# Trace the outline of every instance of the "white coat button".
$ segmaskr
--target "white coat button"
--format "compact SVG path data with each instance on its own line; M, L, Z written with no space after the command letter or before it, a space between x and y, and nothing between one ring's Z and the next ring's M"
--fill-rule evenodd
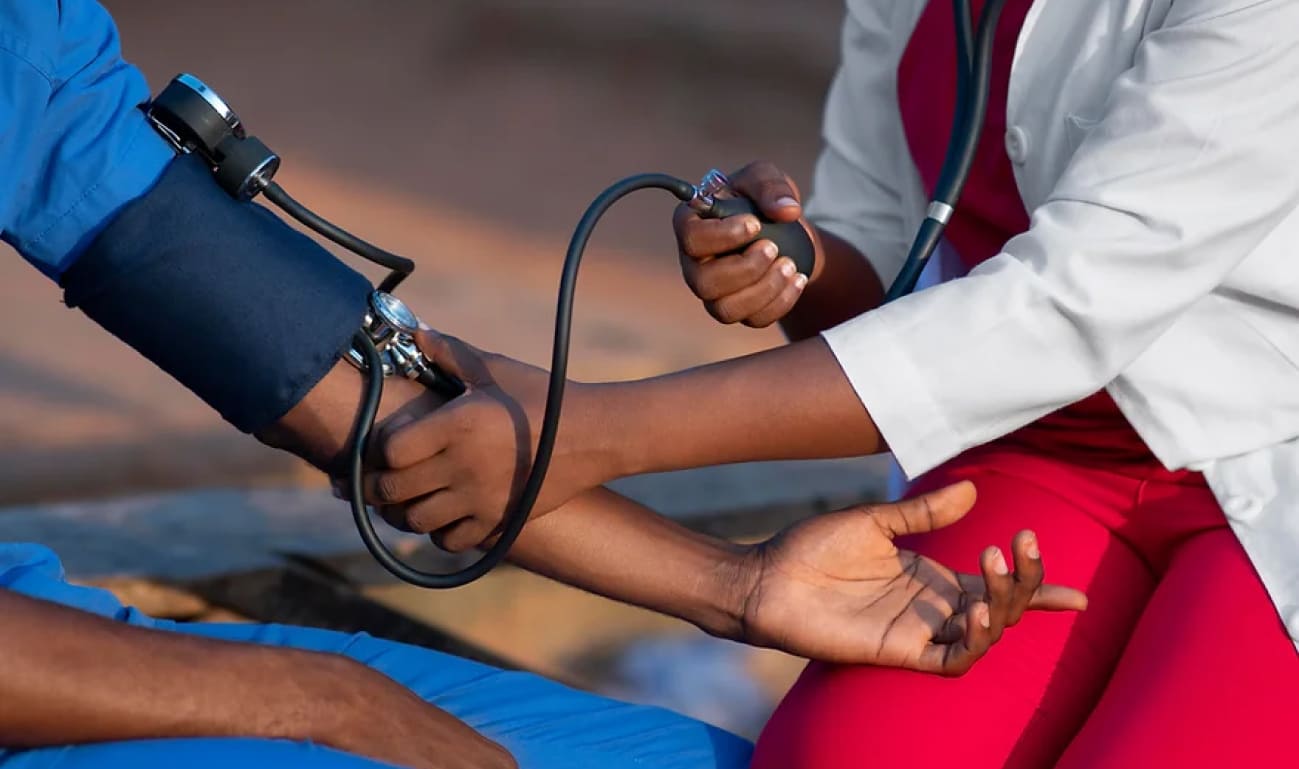
M1226 515L1236 521L1245 522L1249 521L1256 517L1262 510L1262 503L1256 498L1242 495L1228 497L1223 504L1223 509Z
M1030 141L1028 133L1019 126L1011 126L1005 134L1005 145L1008 157L1016 165L1023 165L1028 158L1030 147Z

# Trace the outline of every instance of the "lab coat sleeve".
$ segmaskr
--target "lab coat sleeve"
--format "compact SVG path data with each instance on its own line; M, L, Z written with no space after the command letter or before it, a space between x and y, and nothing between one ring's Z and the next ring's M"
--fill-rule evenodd
M825 338L907 474L914 477L967 449L988 442L1106 386L1183 312L1210 292L1299 206L1299 44L1299 4L1290 0L1178 0L1161 27L1142 40L1131 67L1115 81L1099 122L1091 129L1047 200L1033 212L1030 230L1007 243L1003 252L961 279L915 294L825 332Z
M117 31L106 9L91 0L27 0L0 4L0 167L0 227L4 239L47 276L58 278L121 208L151 188L175 154L148 124L139 106L150 98L143 75L122 59Z
M898 33L898 28L915 22L918 5L912 0L850 0L843 27L841 62L828 94L823 124L823 147L814 171L813 190L807 204L807 216L816 226L845 240L865 256L886 286L901 269L911 240L906 224L905 210L924 208L924 192L918 174L905 151L906 139L897 97L896 72L908 35Z

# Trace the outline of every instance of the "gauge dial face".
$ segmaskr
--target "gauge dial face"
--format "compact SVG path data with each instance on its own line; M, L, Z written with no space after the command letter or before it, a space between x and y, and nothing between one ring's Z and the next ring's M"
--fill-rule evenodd
M419 330L419 320L415 315L402 301L391 295L383 292L375 292L372 297L372 306L378 318L401 333L414 334Z

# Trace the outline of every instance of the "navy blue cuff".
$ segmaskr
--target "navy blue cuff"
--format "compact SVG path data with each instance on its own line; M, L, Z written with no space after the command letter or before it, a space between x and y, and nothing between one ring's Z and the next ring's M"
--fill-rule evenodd
M62 277L66 304L79 309L185 385L243 432L255 432L275 422L302 399L333 366L362 322L371 286L368 280L261 206L234 201L216 185L209 169L195 156L177 157L152 191L125 207Z

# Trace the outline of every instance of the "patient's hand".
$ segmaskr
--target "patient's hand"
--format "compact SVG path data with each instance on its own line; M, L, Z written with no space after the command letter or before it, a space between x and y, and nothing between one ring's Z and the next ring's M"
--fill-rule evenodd
M824 515L796 524L753 550L754 578L743 612L745 641L824 661L886 665L951 675L962 675L999 639L1003 629L1015 624L1026 610L1083 610L1087 602L1084 594L1070 588L1042 584L1043 570L1034 535L1021 531L1013 545L1014 572L1010 574L998 549L988 547L979 559L983 576L959 573L918 554L894 547L894 537L928 531L955 523L971 508L975 497L974 485L966 482L899 503L859 507Z

